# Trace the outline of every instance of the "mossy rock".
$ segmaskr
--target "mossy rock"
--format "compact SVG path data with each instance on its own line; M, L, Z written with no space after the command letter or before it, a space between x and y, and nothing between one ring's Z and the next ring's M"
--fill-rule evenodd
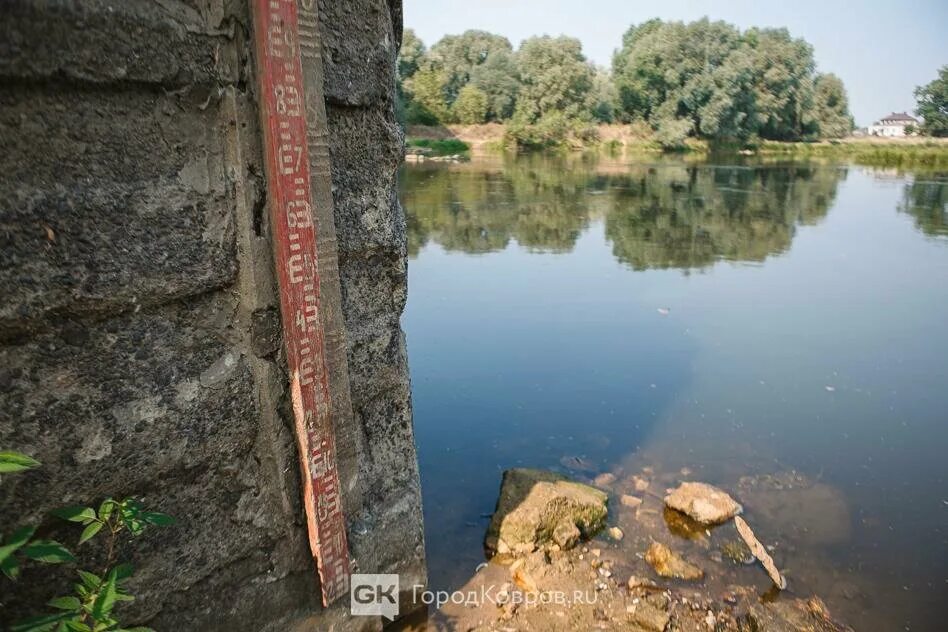
M521 555L554 544L554 532L562 525L575 525L583 539L590 539L606 525L608 494L590 486L572 481L561 475L544 470L517 468L504 472L499 499L485 539L485 544L488 554Z

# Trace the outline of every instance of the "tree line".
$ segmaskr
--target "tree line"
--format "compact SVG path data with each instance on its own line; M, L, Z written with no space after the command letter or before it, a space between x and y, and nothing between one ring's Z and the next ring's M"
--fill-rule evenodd
M689 23L652 20L628 28L608 70L594 66L584 56L578 38L538 36L525 40L516 51L506 37L475 29L444 37L428 49L411 29L405 31L398 61L400 115L407 124L423 124L504 122L515 141L525 145L553 143L573 136L595 135L595 123L634 123L646 124L665 147L681 146L687 138L746 143L758 139L791 141L845 137L853 127L845 88L838 76L816 72L812 45L782 29L739 29L729 23L704 19Z

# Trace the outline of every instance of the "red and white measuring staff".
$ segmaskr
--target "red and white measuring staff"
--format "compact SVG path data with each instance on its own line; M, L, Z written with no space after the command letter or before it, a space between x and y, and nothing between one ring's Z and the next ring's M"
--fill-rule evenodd
M252 0L259 96L264 143L270 219L274 242L274 256L280 290L282 320L302 478L310 546L318 568L324 606L348 593L350 568L335 451L328 372L325 361L323 328L321 324L316 232L311 191L301 50L316 45L315 40L300 41L296 0ZM315 21L315 0L302 0L304 15L311 6Z

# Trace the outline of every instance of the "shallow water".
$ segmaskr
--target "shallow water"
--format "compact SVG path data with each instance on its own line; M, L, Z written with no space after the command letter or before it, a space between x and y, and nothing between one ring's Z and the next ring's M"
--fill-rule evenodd
M401 191L409 227L409 297L404 319L412 375L415 425L423 489L430 582L434 589L457 588L483 559L481 543L504 469L517 466L563 469L563 457L580 457L600 471L653 467L660 471L694 470L690 478L719 483L741 496L741 476L800 474L821 491L768 506L760 493L748 512L782 548L777 560L800 590L821 594L835 614L860 629L939 629L948 615L948 205L948 175L799 164L752 166L533 157L405 167Z

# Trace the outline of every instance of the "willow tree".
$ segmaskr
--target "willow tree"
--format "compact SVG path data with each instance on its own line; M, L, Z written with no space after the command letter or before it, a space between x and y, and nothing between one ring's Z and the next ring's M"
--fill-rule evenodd
M518 53L518 66L521 79L520 98L517 109L517 115L531 123L549 115L556 114L571 118L578 118L588 114L586 107L588 96L593 87L594 70L583 55L580 40L564 36L556 37L543 36L529 38L523 42Z
M814 83L814 114L817 124L819 138L839 138L849 135L853 128L853 120L848 108L848 98L842 80L834 74L818 74Z
M802 39L792 37L786 29L750 29L743 33L731 24L710 21L706 18L692 23L651 21L630 28L623 37L623 46L613 57L613 74L619 96L620 116L623 120L646 120L653 127L660 142L666 145L679 145L689 136L718 140L746 140L756 136L778 140L800 140L821 135L836 136L845 133L849 115L844 89L836 76L816 76L812 47Z
M421 66L423 60L426 54L424 43L422 41L410 27L404 31L397 62L398 78L402 80L410 79Z
M445 94L448 105L453 104L462 88L471 82L477 68L485 64L495 56L509 57L513 51L513 47L507 38L481 30L469 30L459 35L446 35L431 47L428 57L431 63L445 74Z
M767 139L791 141L801 139L816 132L816 118L813 110L815 61L812 47L802 39L792 37L785 28L777 29L751 29L745 33L744 38L753 51L755 68L753 91L759 135Z
M487 119L493 121L502 121L511 117L514 111L520 88L520 79L515 55L512 51L500 50L494 50L482 63L475 66L470 73L470 84L484 93L487 97L488 104Z
M452 116L454 121L463 124L477 124L485 122L489 107L488 96L480 89L473 85L469 84L461 89L455 101L451 107Z
M948 137L948 64L940 69L938 77L927 85L916 88L915 95L918 104L916 112L925 119L922 128L923 132L938 137Z

